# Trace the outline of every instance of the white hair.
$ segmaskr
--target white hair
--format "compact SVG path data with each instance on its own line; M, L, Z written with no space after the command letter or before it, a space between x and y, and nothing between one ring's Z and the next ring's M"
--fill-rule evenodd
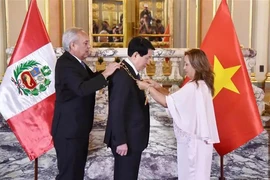
M74 27L67 29L64 33L62 37L62 45L64 49L64 50L69 52L70 50L70 44L75 41L78 40L78 35L77 37L78 32L82 32L84 30L81 28Z

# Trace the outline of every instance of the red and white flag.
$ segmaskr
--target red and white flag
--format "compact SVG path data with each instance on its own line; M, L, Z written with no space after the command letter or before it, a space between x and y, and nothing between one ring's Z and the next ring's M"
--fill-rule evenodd
M55 97L54 80L54 72L56 60L56 56L49 38L41 16L37 6L36 0L32 0L27 13L20 35L9 63L0 87L0 109L1 113L7 122L30 159L32 160L38 157L53 147L53 142L50 134L53 114Z
M251 140L262 132L263 128L251 83L237 36L226 0L222 0L220 5L205 37L201 46L201 48L206 54L210 62L213 66L215 77L214 85L215 91L214 99L213 99L218 129L219 133L220 143L214 145L217 152L222 156L232 151Z

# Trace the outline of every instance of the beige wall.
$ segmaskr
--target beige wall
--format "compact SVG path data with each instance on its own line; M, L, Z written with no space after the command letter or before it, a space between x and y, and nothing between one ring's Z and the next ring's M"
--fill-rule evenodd
M25 18L28 7L28 1L26 0L8 0L10 1L5 1L6 20L7 32L6 31L7 45L8 47L13 46L16 44L19 34L23 24L24 18Z
M269 28L270 6L270 2L267 0L255 0L254 3L253 25L252 28L253 28L252 37L252 48L256 49L257 51L256 62L256 66L254 70L254 71L256 75L256 79L259 81L263 81L265 78L266 73L270 71L269 66L269 47L270 49L269 40ZM264 72L260 72L259 69L260 65L264 67Z
M214 8L214 4L213 1L206 0L202 0L201 5L201 14L200 19L201 17L201 33L200 31L201 36L199 37L201 37L200 41L202 42L204 37L205 37L206 34L211 23L214 16L214 12L215 12L213 8Z
M178 18L174 18L174 27L173 31L175 32L174 35L174 46L172 47L178 48L182 48L186 47L187 38L186 35L186 25L187 19L185 15L186 15L187 9L187 5L186 1L174 1L174 7L173 9L174 13L174 17L180 17Z
M62 29L63 31L71 27L75 26L75 14L74 16L75 12L74 1L72 0L67 1L65 0L61 0L62 6L62 21L63 19Z
M252 33L252 23L251 25L252 19L252 4L253 6L252 0L244 2L243 4L243 1L237 1L233 0L231 4L231 16L233 20L234 25L237 33L240 44L245 47L251 47L251 38L250 34Z
M186 47L189 48L196 47L196 48L200 46L200 42L199 33L200 29L199 20L199 14L200 4L199 0L189 0L191 1L187 1L187 14L186 19L187 17L186 23L186 37L187 35L186 42Z
M227 0L228 6L231 12L231 15L240 44L245 47L251 47L251 36L250 36L252 32L252 10L253 0ZM204 38L213 19L221 1L222 0L202 0L201 3L201 43Z
M88 0L78 0L80 1L75 1L75 26L83 28L86 32L88 31L89 27L88 5Z
M61 28L62 28L61 23L62 25L61 10L61 4L60 0L37 0L38 7L48 32L51 40L54 46L59 46L61 45L60 41L62 33ZM27 12L29 4L28 0L9 0L5 1L5 7L6 12L5 14L7 18L6 26L7 30L7 45L8 47L15 46L17 40L21 29L23 24L23 22ZM0 4L3 4L2 0Z
M270 4L269 0L227 0L228 5L231 12L231 15L235 28L240 44L245 47L253 48L257 50L256 66L253 71L255 73L257 81L262 82L266 78L266 73L270 71L269 58L269 52L270 47L269 42L270 37L269 30ZM221 1L222 0L201 0L201 42L205 36L217 9ZM264 72L260 72L259 69L260 66L264 66Z
M5 50L7 46L6 42L6 32L5 10L5 6L4 1L0 1L0 82L2 79L2 77L4 73L6 65L6 55Z
M61 2L58 0L51 0L47 5L48 9L49 7L48 16L48 22L49 22L47 27L50 38L53 45L54 46L61 46L61 38L60 38L62 35L62 28L61 24L63 23L63 20L61 12Z
M269 14L270 5L269 0L227 0L231 14L240 43L245 47L250 47L257 50L257 65L254 69L258 81L263 81L266 73L270 71L269 58L270 49L269 44ZM174 0L174 12L173 23L174 47L179 48L187 48L199 47L209 27L221 0ZM61 37L64 30L73 26L79 26L83 28L88 32L92 21L89 11L91 11L91 0L37 0L39 9L41 13L48 31L51 40L54 46L61 46ZM0 10L1 15L0 30L1 39L0 46L0 76L6 66L5 61L5 48L14 46L18 38L29 4L30 0L0 0ZM264 66L264 72L259 72L259 65ZM128 2L129 0L123 1Z

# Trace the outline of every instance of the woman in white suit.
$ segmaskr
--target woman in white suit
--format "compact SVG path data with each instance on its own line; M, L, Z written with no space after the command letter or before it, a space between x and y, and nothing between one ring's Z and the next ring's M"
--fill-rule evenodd
M142 81L137 81L139 88L147 91L158 103L167 108L173 119L174 126L174 130L177 141L178 174L178 180L209 180L210 178L212 158L213 148L213 143L219 143L219 138L217 129L212 97L214 93L214 75L207 57L203 51L199 49L191 49L185 53L185 62L184 69L190 81L184 85L181 89L171 95L167 95L160 90L162 89L160 85L154 81L150 80Z

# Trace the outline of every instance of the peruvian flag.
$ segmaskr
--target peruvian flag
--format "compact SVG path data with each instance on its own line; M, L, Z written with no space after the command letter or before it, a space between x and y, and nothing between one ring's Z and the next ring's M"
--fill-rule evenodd
M42 20L42 18L38 9L36 0L32 0L16 45L3 79L0 89L0 109L1 113L14 133L20 143L27 154L30 160L32 160L38 157L53 147L53 142L50 134L53 114L55 97L54 80L54 72L56 60L56 56Z

